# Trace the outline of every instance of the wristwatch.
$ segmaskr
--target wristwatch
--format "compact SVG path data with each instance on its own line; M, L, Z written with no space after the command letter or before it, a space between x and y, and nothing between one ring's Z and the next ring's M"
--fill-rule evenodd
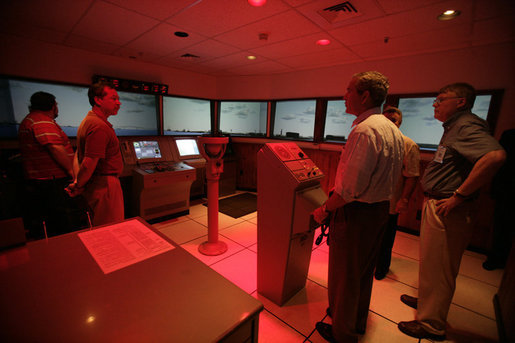
M466 199L467 199L471 196L467 196L460 193L458 189L454 191L453 195L457 197L457 198Z

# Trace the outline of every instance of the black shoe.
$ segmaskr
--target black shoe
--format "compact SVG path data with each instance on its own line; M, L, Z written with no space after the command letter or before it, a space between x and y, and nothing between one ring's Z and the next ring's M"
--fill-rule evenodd
M327 341L332 343L336 343L336 341L333 336L332 331L332 325L321 322L317 322L316 325L316 329L319 334L323 338Z
M487 259L482 265L483 269L490 271L497 269L501 269L505 267L505 264L494 260L495 259Z
M381 280L385 278L388 273L388 269L385 271L381 269L377 269L377 267L374 274L375 279L377 280Z
M330 308L329 306L326 310L326 314L331 318L332 318L332 313Z
M415 320L414 321L404 322L399 322L398 327L400 331L409 336L421 339L430 339L434 340L439 341L445 340L445 332L442 330L433 330L436 332L431 332L426 326Z
M406 294L402 294L400 298L401 302L414 309L417 309L418 303L418 299L415 297L410 296Z

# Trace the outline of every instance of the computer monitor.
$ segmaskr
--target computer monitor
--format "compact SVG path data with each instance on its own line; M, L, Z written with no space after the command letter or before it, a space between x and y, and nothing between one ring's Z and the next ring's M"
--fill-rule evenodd
M133 141L133 145L136 157L138 161L146 160L144 162L158 161L162 159L162 156L158 141L156 140L145 140L141 141Z
M189 138L185 139L175 139L175 141L177 148L178 154L180 159L187 159L200 158L201 156L197 143L196 139L192 138Z

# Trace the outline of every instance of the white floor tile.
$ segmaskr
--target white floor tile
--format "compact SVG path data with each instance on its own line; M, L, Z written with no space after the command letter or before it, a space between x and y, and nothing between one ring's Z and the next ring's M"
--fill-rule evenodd
M328 307L327 298L327 289L308 280L305 288L298 293L282 306L279 306L258 293L253 294L257 299L261 301L267 310L277 317L291 326L305 336L308 336L314 329L316 322L320 321L324 318L326 309Z
M388 271L387 277L398 281L413 287L418 288L418 277L419 263L418 261L400 254L392 253L392 258L389 273Z
M380 281L374 280L371 299L370 310L396 323L403 321L410 321L415 319L416 311L402 303L400 299L401 294L406 294L417 297L417 289L401 283L389 278L386 278Z
M495 312L493 304L493 298L499 288L470 278L466 276L458 275L456 282L456 290L452 302L457 305L478 313L488 318L495 319Z
M207 216L207 207L201 204L197 204L193 206L190 206L189 213L190 211L189 215L186 216L192 219L204 216Z
M257 244L257 225L246 221L243 222L239 223L224 229L220 231L220 235L227 237L246 247L248 247L252 245Z
M219 213L218 220L218 229L221 230L239 223L243 222L243 220L239 218L233 218L222 213ZM208 226L208 216L206 212L206 215L200 216L192 219L203 225Z
M466 253L463 257L462 260L459 273L469 277L489 284L498 287L500 285L504 271L504 269L498 269L491 271L486 270L482 268L482 264L486 258L484 255L480 255L475 252L473 256Z
M247 249L244 249L222 260L211 265L211 268L219 273L249 294L253 293L257 288L257 254Z
M312 281L327 288L328 264L328 260L329 256L328 252L324 251L320 249L316 249L312 251L308 274L308 278Z
M490 342L497 342L498 340L497 328L495 320L486 318L483 316L452 304L448 316L448 323L450 327L447 331L447 341L452 342L479 342L483 343Z
M206 227L192 220L179 221L180 222L168 225L161 228L160 231L168 237L179 245L198 238L207 235L208 232Z
M409 257L415 260L419 260L419 237L411 235L397 231L395 241L392 251L396 253L404 256Z
M261 312L259 320L259 333L258 342L261 343L298 343L303 342L306 338L282 321L270 313L266 310Z
M239 244L228 239L219 239L227 244L228 250L224 253L220 255L214 256L210 256L202 254L197 250L200 244L208 240L208 235L186 243L181 245L181 247L200 260L209 266L242 250L245 248Z

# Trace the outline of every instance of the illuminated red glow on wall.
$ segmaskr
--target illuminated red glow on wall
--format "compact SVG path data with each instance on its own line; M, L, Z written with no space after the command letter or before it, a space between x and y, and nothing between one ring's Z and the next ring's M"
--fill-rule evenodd
M327 39L321 39L317 41L316 44L319 45L323 46L328 45L332 42L331 41Z
M262 6L266 4L266 0L248 0L248 3L253 6L258 7Z

